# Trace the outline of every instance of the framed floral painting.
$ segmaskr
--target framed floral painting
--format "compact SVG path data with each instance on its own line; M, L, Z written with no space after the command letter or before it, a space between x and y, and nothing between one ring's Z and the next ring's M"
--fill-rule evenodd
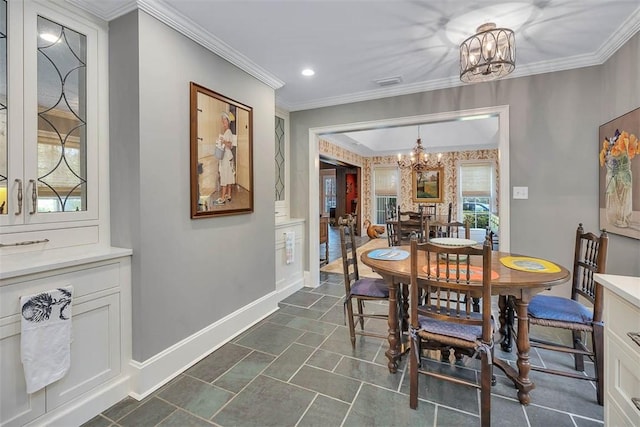
M610 233L618 234L640 240L640 143L638 139L640 135L640 107L600 126L599 131L599 193L600 227Z

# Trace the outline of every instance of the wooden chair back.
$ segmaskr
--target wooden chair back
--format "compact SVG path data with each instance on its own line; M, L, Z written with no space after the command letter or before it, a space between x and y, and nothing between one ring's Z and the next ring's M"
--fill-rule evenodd
M418 315L449 322L483 326L482 339L485 343L491 343L493 331L491 325L491 244L486 240L481 248L477 246L454 247L442 246L428 242L421 243L415 238L411 243L410 319L413 327L419 327ZM471 256L481 256L483 260L481 276L477 276L476 269L471 267ZM472 302L473 297L482 299L481 316L473 315ZM421 290L428 300L421 303L418 297Z
M355 232L355 218L349 214L345 217L339 217L338 222L340 234L340 238L343 266L344 280L346 295L349 295L351 291L351 284L360 279L358 268L358 263L356 251Z
M602 321L602 312L603 306L601 285L595 282L593 275L595 273L604 273L606 270L606 262L608 242L608 234L604 229L599 236L590 232L585 232L581 222L577 229L576 234L573 269L572 288L571 299L578 301L581 296L592 304L594 308L593 317L594 322L598 322Z
M442 221L427 221L425 234L430 238L437 237L463 238L470 239L470 227L468 222L464 223L457 221L444 222Z
M398 205L396 220L396 230L395 230L397 245L408 245L410 242L411 235L414 234L420 238L422 237L423 223L423 216L421 212L407 211L402 211Z
M327 216L320 215L319 224L320 229L319 230L319 244L324 246L325 258L320 260L321 264L326 264L329 260L329 246L328 237L329 229L328 231L329 223L329 217Z

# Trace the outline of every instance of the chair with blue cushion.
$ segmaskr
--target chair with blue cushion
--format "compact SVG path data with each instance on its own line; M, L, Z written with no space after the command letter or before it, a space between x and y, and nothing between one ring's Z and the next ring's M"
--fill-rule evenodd
M490 426L493 344L494 324L491 314L491 249L489 241L485 241L483 247L474 246L456 247L433 244L429 242L419 243L417 237L411 240L410 324L411 346L409 364L410 386L410 408L415 409L418 403L419 374L481 389L480 412L481 426ZM430 369L423 361L421 349L453 348L464 355L480 358L480 382L468 379L468 368L459 368L455 365L448 365L443 369ZM482 259L482 278L472 277L471 260ZM480 297L482 302L480 313L472 311L472 297ZM421 293L430 296L423 302L417 297Z
M340 217L338 221L342 254L345 290L345 303L352 347L355 349L356 335L369 336L387 339L387 335L370 331L365 331L364 326L365 319L371 318L389 320L386 314L364 312L364 301L389 301L389 287L382 278L359 277L354 227L356 218L349 214L344 218ZM357 313L353 308L353 299L357 304ZM360 330L356 330L355 326L356 320L360 325Z
M585 231L580 223L576 233L571 298L547 295L536 295L531 301L528 308L529 324L563 329L572 331L572 345L539 339L530 336L530 346L573 354L575 372L547 368L539 366L531 366L532 370L544 372L579 379L594 381L596 385L598 404L603 405L603 325L602 316L603 306L601 285L595 282L593 273L605 273L608 239L605 229L598 235ZM588 357L594 362L595 374L588 376L584 374L584 356ZM590 350L584 337L585 333L591 336L591 348Z

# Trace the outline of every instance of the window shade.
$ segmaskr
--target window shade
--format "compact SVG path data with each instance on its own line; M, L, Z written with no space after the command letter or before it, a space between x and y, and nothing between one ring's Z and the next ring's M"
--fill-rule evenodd
M376 196L393 196L397 195L397 168L375 168L374 171L374 190Z
M488 164L475 164L461 165L460 170L460 177L461 192L463 197L491 196L492 192L492 165L487 163Z

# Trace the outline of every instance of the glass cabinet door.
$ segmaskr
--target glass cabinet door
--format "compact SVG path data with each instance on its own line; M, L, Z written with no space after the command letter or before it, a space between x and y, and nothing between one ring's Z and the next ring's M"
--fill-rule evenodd
M98 189L97 156L98 149L97 114L97 47L98 29L89 23L71 17L36 1L15 2L0 0L5 12L0 18L6 21L0 24L4 44L0 46L0 61L4 70L0 72L0 120L0 134L4 130L0 138L0 205L5 204L0 215L0 223L7 225L19 225L97 219ZM10 16L8 28L6 16Z

